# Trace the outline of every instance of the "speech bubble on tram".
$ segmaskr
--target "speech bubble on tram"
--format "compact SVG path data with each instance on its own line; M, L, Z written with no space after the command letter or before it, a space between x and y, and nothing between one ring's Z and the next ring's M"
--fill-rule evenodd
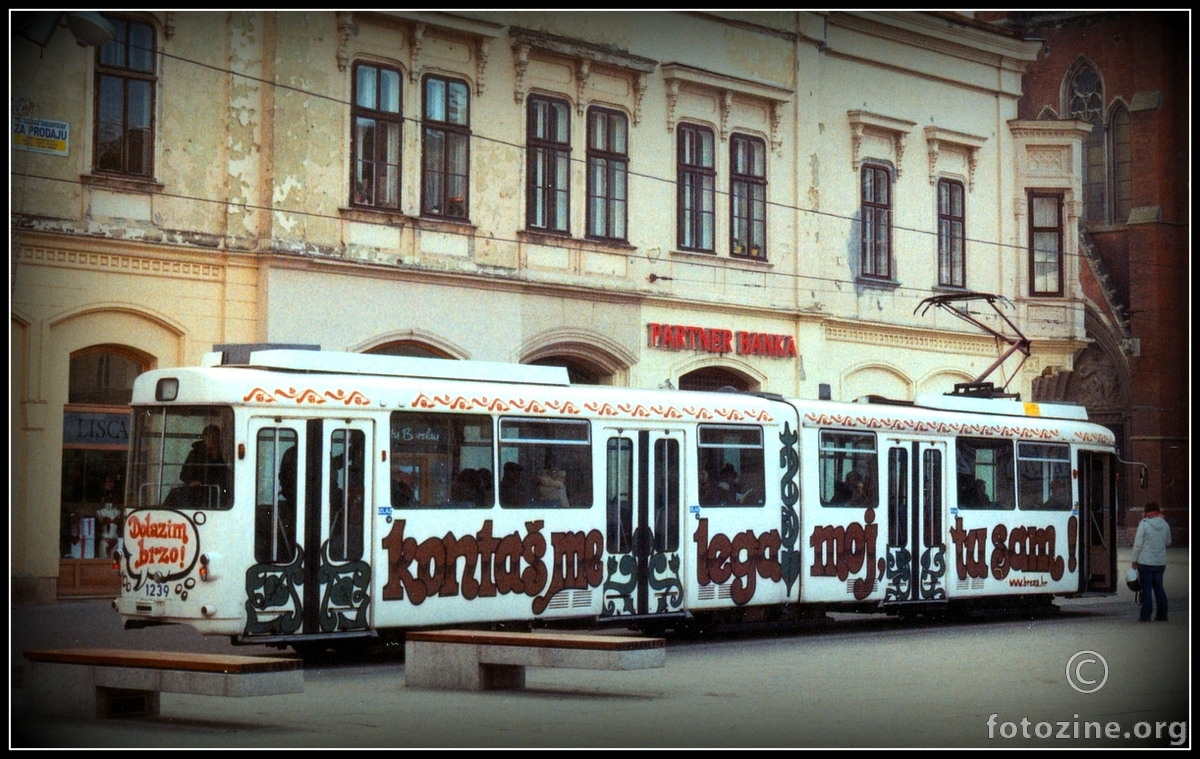
M124 573L127 578L135 580L135 588L140 588L148 582L169 583L187 576L199 561L199 535L195 520L178 511L135 510L126 517L124 531Z

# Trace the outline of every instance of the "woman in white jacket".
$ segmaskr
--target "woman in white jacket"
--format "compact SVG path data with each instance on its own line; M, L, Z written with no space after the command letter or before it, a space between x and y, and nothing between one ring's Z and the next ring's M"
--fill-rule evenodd
M1139 622L1150 622L1155 603L1158 611L1153 618L1157 621L1168 621L1168 601L1163 582L1166 565L1166 549L1171 543L1170 526L1163 517L1157 502L1151 501L1146 505L1144 516L1137 528L1132 551L1132 565L1138 572L1142 593Z

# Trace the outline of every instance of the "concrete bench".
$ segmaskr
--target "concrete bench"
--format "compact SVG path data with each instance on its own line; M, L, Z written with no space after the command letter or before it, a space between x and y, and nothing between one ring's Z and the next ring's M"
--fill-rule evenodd
M27 651L23 688L26 714L86 719L160 714L160 692L242 697L304 692L302 659L176 652L78 648Z
M607 670L629 670L665 667L665 639L589 634L499 632L468 630L412 631L405 636L405 682L408 687L469 690L513 689L525 687L525 667L553 667Z

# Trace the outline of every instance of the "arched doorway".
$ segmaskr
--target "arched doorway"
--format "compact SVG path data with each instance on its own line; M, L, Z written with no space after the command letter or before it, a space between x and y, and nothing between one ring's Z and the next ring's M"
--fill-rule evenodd
M96 345L72 353L69 360L68 401L63 410L62 475L60 491L59 568L58 593L59 597L114 594L119 591L119 578L111 569L111 555L119 546L120 515L125 502L125 481L129 441L129 407L134 379L150 366L149 358L117 345Z
M739 391L749 391L754 389L751 382L743 375L725 367L715 366L706 366L679 376L679 390L716 391L729 388Z

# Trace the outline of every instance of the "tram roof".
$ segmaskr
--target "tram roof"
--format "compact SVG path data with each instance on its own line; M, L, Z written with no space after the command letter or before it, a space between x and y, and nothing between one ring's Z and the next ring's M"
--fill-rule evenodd
M345 352L296 349L268 349L252 351L244 362L233 363L225 352L207 353L202 364L206 366L234 366L306 373L367 375L498 382L505 383L562 386L570 385L566 367L479 361L461 361L431 358L366 354Z
M925 408L983 414L1049 418L1088 421L1087 409L1082 406L1065 403L1041 403L995 398L979 398L947 394L930 394L917 394L915 405Z

